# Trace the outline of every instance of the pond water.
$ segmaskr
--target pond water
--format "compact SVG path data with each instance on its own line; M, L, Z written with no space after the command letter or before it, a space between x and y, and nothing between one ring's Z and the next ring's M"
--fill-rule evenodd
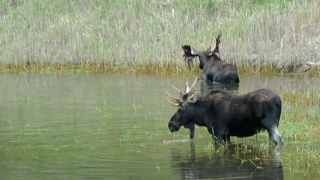
M0 153L1 157L0 166L0 179L210 179L214 178L229 179L295 179L315 177L318 173L316 169L307 174L301 173L292 173L290 165L284 157L286 153L290 151L290 140L285 139L287 144L283 148L258 144L247 138L231 138L232 143L225 147L214 148L211 136L204 127L196 127L194 140L189 140L189 131L183 128L178 132L171 133L166 125L176 110L166 100L165 89L175 96L179 96L171 85L183 90L187 77L173 77L138 75L75 74L71 75L23 75L1 74L0 79ZM312 89L319 89L319 79L313 79L303 75L297 76L242 76L240 84L233 86L224 86L198 81L193 91L205 94L214 89L225 89L242 94L264 87L277 91L294 88L299 89L308 86ZM255 138L267 139L267 133L263 133ZM189 76L189 82L193 81L196 77ZM319 148L320 144L316 144L314 148Z

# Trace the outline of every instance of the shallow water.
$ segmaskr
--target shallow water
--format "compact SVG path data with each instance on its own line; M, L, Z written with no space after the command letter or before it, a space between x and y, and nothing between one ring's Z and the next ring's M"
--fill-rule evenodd
M221 147L213 148L212 140L207 130L202 127L196 127L194 140L189 140L189 131L182 128L179 132L171 133L166 125L175 111L166 100L165 88L174 96L178 95L171 86L172 84L182 90L186 81L186 77L172 77L137 75L85 75L81 74L69 75L21 75L1 74L0 79L0 152L1 156L0 167L0 179L203 179L214 178L229 179L233 178L242 179L295 179L316 177L318 168L306 174L300 173L292 173L289 160L284 158L290 148L290 140L286 140L287 145L282 148L257 144L242 138L231 138L231 144L227 147ZM269 88L278 92L284 89L298 89L307 87L319 92L320 79L311 79L303 75L297 76L247 76L241 77L241 83L235 86L224 86L198 81L194 91L205 94L214 89L225 89L242 94L261 88ZM267 133L257 136L261 139L267 138ZM193 81L196 77L189 77L189 82ZM320 144L315 144L314 148L319 148Z

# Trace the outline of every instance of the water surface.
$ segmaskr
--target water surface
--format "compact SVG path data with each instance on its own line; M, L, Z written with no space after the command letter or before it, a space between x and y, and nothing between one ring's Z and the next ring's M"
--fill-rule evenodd
M241 179L286 179L303 178L302 173L295 174L291 173L290 164L284 157L291 147L286 145L282 148L258 144L242 138L231 138L232 143L227 147L214 148L212 139L206 129L202 127L196 127L194 140L189 140L189 131L182 128L179 132L171 133L166 125L176 109L166 101L165 89L175 96L179 96L171 86L172 84L183 90L186 81L186 77L172 77L137 75L113 75L97 74L87 75L83 74L67 75L22 75L0 74L0 153L1 157L0 166L0 179L7 179L206 179L215 178L228 179L232 178ZM241 83L234 86L224 86L198 81L194 90L206 94L215 89L226 89L239 94L244 94L260 88L269 88L276 91L304 88L317 89L314 85L319 85L319 79L312 79L302 75L298 76L249 76L241 77ZM256 137L262 139L267 139L267 132ZM316 169L306 177L313 177L318 173ZM189 82L193 81L196 77L189 76ZM319 144L315 144L315 148L319 148Z

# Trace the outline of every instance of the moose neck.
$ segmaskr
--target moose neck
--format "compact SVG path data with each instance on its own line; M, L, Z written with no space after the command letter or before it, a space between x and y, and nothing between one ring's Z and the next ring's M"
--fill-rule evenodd
M184 115L183 119L184 123L189 123L191 121L198 125L203 125L203 123L202 123L205 117L204 114L206 114L207 110L206 106L203 106L203 105L202 101L200 104L200 102L202 98L201 96L197 103L192 104L194 103L188 103L184 110Z
M213 54L211 55L209 60L218 61L223 61L215 54Z
M200 69L204 69L203 68L205 65L210 59L210 57L208 53L206 52L202 52L200 53L199 54L199 61L200 61L199 65Z

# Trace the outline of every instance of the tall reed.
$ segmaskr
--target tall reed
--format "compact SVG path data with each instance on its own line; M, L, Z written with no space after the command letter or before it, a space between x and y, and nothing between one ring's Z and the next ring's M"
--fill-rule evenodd
M171 65L183 67L184 63L179 46L183 44L189 44L198 49L205 49L207 45L214 42L218 34L222 34L220 55L222 59L239 66L270 66L287 69L303 64L308 60L320 60L319 49L320 34L319 17L319 0L293 0L289 1L275 0L264 1L256 0L235 1L231 0L227 1L166 0L162 1L150 0L130 1L126 0L114 1L105 1L99 0L87 1L79 0L73 1L51 0L45 1L35 0L0 1L0 63L3 68L8 65L31 64L37 64L49 66L68 64L109 64L122 65L126 63L141 66L152 64L159 67L167 67Z

